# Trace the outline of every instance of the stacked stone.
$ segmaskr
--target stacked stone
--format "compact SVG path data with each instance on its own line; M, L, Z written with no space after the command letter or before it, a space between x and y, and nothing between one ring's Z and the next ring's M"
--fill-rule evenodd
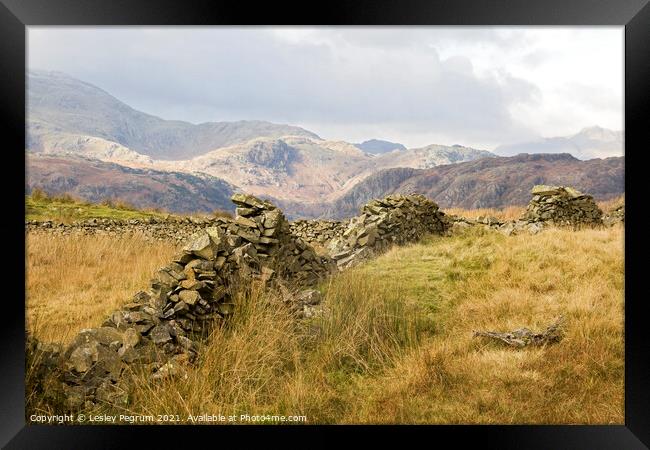
M289 226L281 211L271 204L245 194L234 194L231 200L238 206L236 219L223 219L195 234L188 244L174 257L173 261L156 272L148 290L137 293L128 304L108 317L100 328L83 330L63 353L48 350L46 361L58 360L63 395L70 407L78 407L86 403L107 402L113 404L124 404L128 396L123 376L127 368L141 367L152 373L153 378L182 373L182 366L195 360L200 341L205 337L208 325L227 318L234 310L232 295L241 280L249 284L254 278L264 282L277 278L290 281L295 284L310 284L330 273L335 267L330 259L316 255L312 248L289 232Z
M296 220L290 224L292 234L301 238L307 243L325 245L334 239L340 237L345 230L348 222L333 221L331 220Z
M362 214L352 219L349 225L339 238L333 240L328 246L332 256L335 260L339 269L347 268L361 260L383 251L393 244L402 244L416 241L426 234L431 233L443 234L450 225L444 214L439 209L437 204L420 195L393 195L380 200L374 200L365 205L361 210Z
M450 225L447 231L450 234L461 232L466 229L477 226L481 226L485 228L498 229L505 225L507 222L500 221L498 218L491 216L478 216L475 220L457 215L446 215L446 219Z
M611 226L620 223L624 223L625 219L625 208L624 203L610 210L607 214L603 216L603 221L604 225Z
M228 231L255 245L249 255L258 259L257 266L264 265L273 268L275 274L282 279L291 280L299 284L312 284L330 273L333 269L333 263L330 258L317 255L313 248L299 237L292 234L290 226L282 212L270 203L245 194L235 194L232 198L233 202L238 205L236 212L237 216L234 222L229 225Z
M557 186L535 185L531 192L533 196L522 219L528 223L543 222L552 225L562 226L593 225L602 224L602 218L603 214L594 201L592 196L584 194L570 187Z
M161 218L151 217L144 219L131 219L127 220L113 219L104 219L93 218L68 224L33 220L24 222L27 233L47 233L57 235L105 235L114 236L131 233L137 233L142 235L150 241L167 241L179 245L186 241L195 233L206 227L217 226L227 219L221 218L179 217L170 216Z

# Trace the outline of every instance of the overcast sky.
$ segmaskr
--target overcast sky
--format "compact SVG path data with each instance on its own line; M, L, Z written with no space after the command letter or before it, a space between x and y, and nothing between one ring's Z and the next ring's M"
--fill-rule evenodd
M623 125L623 27L195 27L28 27L28 68L62 71L100 87L136 109L165 118L199 122L256 119L302 126L325 138L358 142L373 138L396 141L412 147L430 144L461 144L485 149L540 137L572 135L584 127L595 125L622 131Z

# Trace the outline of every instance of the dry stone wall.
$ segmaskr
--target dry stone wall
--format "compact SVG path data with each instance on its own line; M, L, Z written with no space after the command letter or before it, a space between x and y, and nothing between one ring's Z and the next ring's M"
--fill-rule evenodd
M290 224L292 234L296 235L305 241L311 244L317 244L325 247L329 242L342 236L350 221L316 220L296 220Z
M439 209L437 204L421 195L393 195L380 200L374 200L365 205L361 211L361 215L353 218L342 233L328 244L331 255L340 269L349 267L365 259L385 250L393 244L402 244L416 241L426 234L431 233L443 234L450 225L444 214Z
M94 218L67 224L50 221L39 221L33 220L25 222L26 232L31 233L48 233L56 235L108 235L112 236L132 233L142 234L147 240L156 241L167 241L179 245L187 240L195 233L207 227L216 226L224 222L222 218L177 217L159 218L152 217L145 219L118 220L114 219L100 219Z
M278 286L285 290L282 281L288 281L297 286L307 287L330 274L396 244L414 241L426 233L444 232L447 224L437 205L422 196L393 196L371 202L363 207L361 215L348 222L315 221L289 224L280 210L270 203L245 194L234 194L231 199L237 205L235 218L218 218L206 223L185 222L178 235L199 229L170 263L156 272L148 289L137 293L123 308L112 313L99 328L82 330L67 348L28 339L28 358L41 360L39 370L56 374L57 383L52 391L71 408L104 403L123 405L128 401L128 372L141 368L154 379L181 373L184 365L194 361L203 338L211 325L227 319L234 309L233 295L242 283L279 281ZM132 221L127 224L111 222L76 225L68 228L90 233L111 231L120 232L139 230L156 237L160 231L150 231L155 223L142 224ZM305 291L295 298L300 317L309 317L319 312L317 291ZM333 257L318 255L301 236L311 241L327 244ZM327 238L319 240L314 233L325 229ZM50 230L54 227L31 224L33 228Z
M550 226L570 226L574 228L580 226L610 226L624 222L624 205L618 206L607 214L603 213L594 201L592 196L584 194L570 187L557 186L535 185L531 191L533 197L527 207L526 211L520 219L511 221L502 221L493 217L479 217L475 219L470 219L458 216L447 216L451 224L450 232L456 232L474 226L481 226L499 231L507 235L524 233L535 234Z
M557 186L535 185L531 192L533 196L522 219L528 222L544 222L553 225L565 226L588 225L595 225L602 224L603 213L594 201L592 196L584 194L570 187Z
M136 367L151 372L153 379L180 372L183 365L193 361L209 325L227 318L234 311L233 294L241 282L287 280L298 285L310 285L336 269L331 259L317 255L310 246L290 233L289 225L281 211L271 204L243 194L234 194L231 200L238 206L236 219L217 219L212 225L197 232L170 263L156 272L147 290L139 292L121 309L112 313L99 328L83 330L66 349L36 343L30 338L28 346L45 365L58 372L60 393L69 407L91 406L96 403L125 404L128 398L128 388L123 375Z

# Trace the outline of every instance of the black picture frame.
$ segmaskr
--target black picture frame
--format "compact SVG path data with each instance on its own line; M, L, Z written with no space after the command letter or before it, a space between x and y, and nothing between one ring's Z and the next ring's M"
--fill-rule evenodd
M625 261L625 425L571 426L405 426L372 427L371 435L383 437L387 435L402 440L414 432L435 434L424 439L434 445L449 439L456 445L474 441L487 448L553 448L625 449L646 448L650 445L650 340L646 338L642 271L646 268L634 261L641 261L647 247L641 221L643 192L642 163L643 138L650 124L645 114L650 100L650 7L647 0L477 0L437 1L415 0L387 1L333 1L315 4L290 4L213 1L55 0L0 0L0 90L2 94L0 123L5 144L3 185L11 194L6 196L5 205L10 211L0 223L5 243L15 244L15 253L3 258L5 280L17 293L6 289L2 304L2 378L0 409L0 444L9 448L121 448L133 443L134 434L146 433L148 439L164 440L169 446L186 445L187 436L177 427L138 427L26 425L24 405L24 290L18 281L26 275L18 260L24 259L24 159L16 149L25 143L25 42L27 26L42 25L427 25L625 25L625 137L627 166L625 185L627 207ZM240 427L192 427L191 434L211 434L217 445L225 435L236 434L240 446L252 437L251 429L282 438L290 427ZM306 443L325 443L324 430L336 434L349 431L351 427L327 427L306 425L289 429L308 434ZM332 436L332 443L340 442L340 436Z

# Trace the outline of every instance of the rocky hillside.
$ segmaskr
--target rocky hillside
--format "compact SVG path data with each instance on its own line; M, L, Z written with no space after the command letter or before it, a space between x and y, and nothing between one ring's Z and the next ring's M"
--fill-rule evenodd
M211 212L217 209L232 210L232 204L229 199L233 192L233 187L223 180L207 175L195 175L184 173L129 168L116 164L80 157L70 157L64 158L45 155L30 155L27 161L26 193L37 187L50 194L58 194L69 193L76 197L92 202L97 202L108 199L124 200L140 208L163 208L171 212Z
M307 202L329 197L370 173L374 169L373 157L365 153L348 143L318 140L301 137L285 137L281 139L267 138L258 138L245 143L222 148L190 160L159 162L153 166L160 169L185 171L192 173L202 172L225 180L254 195L267 196Z
M433 144L424 147L409 149L402 151L395 151L382 155L377 165L382 168L404 167L424 169L431 168L436 166L476 160L477 159L496 156L492 153L484 150L479 150L458 145L448 146Z
M438 165L473 160L494 155L488 152L464 147L451 147L436 145L415 149L397 150L379 155L371 155L346 142L338 141L315 140L307 137L284 137L280 139L262 138L216 150L190 160L180 161L156 162L153 167L171 170L181 170L191 172L204 172L223 179L254 195L267 196L282 200L309 202L332 201L344 194L359 182L379 171L389 168L430 168Z
M391 169L384 169L370 176L352 188L344 195L330 204L326 206L324 210L318 212L325 217L331 217L336 218L353 216L357 214L360 206L375 198L378 198L377 193L394 192L394 188L415 175L420 172L416 169L410 168L395 168ZM285 208L292 213L297 210L294 205L285 205ZM304 215L308 215L310 211L306 210Z
M278 137L288 135L298 135L319 139L316 134L295 126L283 125L260 121L210 122L197 125L181 121L165 120L136 110L97 87L59 72L29 71L27 81L28 116L27 139L27 149L39 151L68 151L95 156L112 148L119 148L123 153L134 152L130 156L137 159L138 155L145 155L155 159L189 159L220 147L242 142L258 137Z
M421 193L439 203L440 207L485 208L498 208L510 205L526 205L529 199L531 187L538 184L567 185L592 194L600 201L624 194L624 157L581 161L568 154L524 154L512 157L498 157L436 167L424 170L389 169L376 174L359 183L339 199L323 207L323 216L340 218L356 215L360 207L371 198L380 198L393 193Z

